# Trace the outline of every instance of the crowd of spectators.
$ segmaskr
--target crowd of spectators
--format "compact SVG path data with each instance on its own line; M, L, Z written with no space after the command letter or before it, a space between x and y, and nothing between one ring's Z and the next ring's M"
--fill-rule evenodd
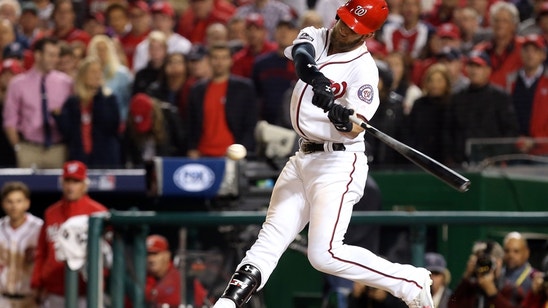
M250 153L254 151L253 143L245 133L261 120L288 127L288 95L296 78L293 67L283 55L283 49L290 44L303 26L330 27L335 20L330 1L303 1L256 0L252 1L204 0L171 1L165 0L92 0L84 2L37 0L32 1L0 0L0 46L1 52L0 87L3 133L0 137L0 167L60 168L65 160L82 160L91 168L137 168L154 156L220 156L231 142L245 143ZM503 151L545 155L547 146L534 141L548 136L547 74L548 3L543 1L504 1L389 0L390 14L387 22L375 37L367 41L368 49L377 60L381 77L381 105L374 119L386 132L449 165L462 166L472 159L464 147L471 138L512 138L517 140ZM370 156L373 167L392 167L407 163L372 140L366 140L373 144ZM211 50L229 49L228 79L215 77L223 64L211 58ZM234 78L246 84L245 89L233 86ZM225 106L221 112L213 103ZM209 139L216 135L219 142Z

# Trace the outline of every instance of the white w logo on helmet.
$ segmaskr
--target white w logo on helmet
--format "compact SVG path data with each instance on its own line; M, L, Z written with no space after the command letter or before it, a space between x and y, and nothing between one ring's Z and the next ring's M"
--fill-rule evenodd
M360 17L365 15L367 13L368 9L367 9L362 6L358 6L360 5L356 6L356 7L353 12L355 15Z

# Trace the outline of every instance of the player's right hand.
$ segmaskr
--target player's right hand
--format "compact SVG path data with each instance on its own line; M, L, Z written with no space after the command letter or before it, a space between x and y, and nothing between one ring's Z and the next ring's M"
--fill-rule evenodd
M327 113L333 107L334 101L334 96L332 88L332 84L330 80L324 76L321 75L312 80L312 85L314 94L312 99L312 103L316 106L323 109Z

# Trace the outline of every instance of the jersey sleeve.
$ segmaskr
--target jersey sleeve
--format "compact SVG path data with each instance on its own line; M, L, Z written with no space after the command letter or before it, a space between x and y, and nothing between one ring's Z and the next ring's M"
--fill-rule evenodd
M345 104L348 108L354 109L356 115L361 116L368 121L373 117L380 103L378 87L379 78L378 75L378 70L373 61L373 65L363 66L361 65L354 68L349 76L355 82L349 82L349 86L347 90L347 94L342 98L346 101Z
M288 59L293 60L292 55L292 50L295 45L303 43L308 43L313 45L317 56L320 52L325 46L325 43L327 35L327 31L324 27L320 29L312 27L308 27L301 30L291 46L287 47L284 51L284 54Z

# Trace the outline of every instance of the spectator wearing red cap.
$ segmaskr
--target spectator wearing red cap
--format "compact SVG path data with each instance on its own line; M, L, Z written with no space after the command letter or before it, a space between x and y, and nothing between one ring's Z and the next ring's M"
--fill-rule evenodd
M524 37L521 50L521 57L523 64L522 68L513 73L508 75L506 89L512 95L512 99L518 120L521 139L517 144L520 150L525 153L548 155L548 144L535 144L533 137L537 138L548 137L548 108L545 103L548 102L548 72L545 66L547 47L543 37L537 34L532 34Z
M505 87L507 75L517 70L522 66L520 41L517 35L517 28L519 21L519 13L515 5L509 2L500 1L491 6L490 11L491 26L493 30L493 36L491 41L480 43L473 48L484 51L489 55L492 66L492 72L490 78L492 83L501 87Z
M35 43L34 52L35 62L33 68L15 77L9 84L3 112L5 130L8 138L16 151L18 167L60 168L66 159L66 148L62 141L62 137L51 115L51 111L61 108L72 91L72 80L65 74L55 70L60 50L57 40L50 38L43 38Z
M0 110L3 109L6 92L9 83L13 77L23 72L23 68L21 64L18 60L14 59L7 59L2 62L0 69ZM14 150L7 137L6 133L3 130L0 134L0 167L7 168L12 168L16 167L16 159ZM0 117L0 124L3 128L3 117Z
M217 23L226 24L235 13L236 9L232 4L227 1L211 0L190 0L188 8L182 13L179 19L177 31L180 34L185 37L193 43L197 43L206 44L206 29L212 24ZM226 9L220 9L219 6L222 6Z
M258 56L277 50L277 44L273 42L269 41L267 30L265 27L265 21L263 16L257 13L253 13L246 17L246 45L241 50L234 54L233 59L234 63L232 67L232 73L236 75L248 78L251 78L252 72L253 64Z
M65 221L74 216L81 215L89 215L93 213L108 211L103 205L93 200L87 195L89 184L89 180L87 176L87 167L82 161L68 161L63 165L63 169L61 185L62 189L62 199L45 209L44 216L44 223L41 229L36 250L35 265L32 276L31 287L36 290L38 302L46 307L65 307L65 267L64 263L56 260L54 243L59 235L58 230ZM78 295L78 307L85 307L85 298L86 290L84 281L79 274Z
M280 19L298 18L293 13L291 7L281 1L269 0L255 0L248 3L237 8L235 15L236 16L245 18L253 14L259 14L264 17L263 26L266 30L267 34L267 39L271 41L274 40L275 30Z
M413 66L412 79L414 83L418 84L422 83L424 73L429 67L438 61L437 55L445 48L449 48L460 49L461 47L460 29L454 23L445 23L438 26L435 32L431 34L425 47L419 58L413 62Z
M133 59L137 45L146 39L151 30L151 24L150 9L147 3L142 0L138 0L136 1L132 1L129 6L127 11L130 23L130 31L124 35L118 35L118 38L127 58L127 64L128 68L133 68ZM113 18L117 16L108 15Z
M160 235L151 235L146 238L147 254L147 273L145 289L145 300L147 305L151 307L162 307L167 304L170 307L178 307L181 302L181 276L178 270L174 267L168 242L166 238Z
M61 109L54 111L54 116L68 148L68 159L73 160L80 160L90 167L95 168L114 168L121 167L121 153L119 136L120 118L116 97L112 94L110 89L104 87L103 71L100 59L93 57L88 57L81 62L75 79L74 94L69 97Z
M190 51L192 44L188 39L173 31L175 24L175 12L171 4L167 1L155 1L151 7L153 22L152 26L153 30L158 30L164 33L167 38L168 53L177 53L175 52L186 54ZM146 39L137 45L133 62L133 71L138 71L146 66L149 60L148 43Z
M125 165L133 168L137 167L141 167L147 163L152 161L155 156L182 156L186 154L185 147L184 133L180 118L175 107L170 104L158 101L143 93L137 93L131 100L124 145L124 150L126 162Z
M71 0L57 0L52 13L54 26L52 30L48 33L46 35L52 36L60 40L63 40L72 43L76 41L87 45L91 38L89 34L75 27L76 19L76 13Z
M470 86L454 95L448 107L447 118L445 119L444 146L445 156L448 164L457 164L469 163L472 158L466 156L465 147L468 138L488 138L517 137L519 132L517 119L510 95L491 83L490 79L492 62L488 54L484 52L476 51L470 55L466 61L465 71L470 80ZM488 156L496 153L483 153Z

